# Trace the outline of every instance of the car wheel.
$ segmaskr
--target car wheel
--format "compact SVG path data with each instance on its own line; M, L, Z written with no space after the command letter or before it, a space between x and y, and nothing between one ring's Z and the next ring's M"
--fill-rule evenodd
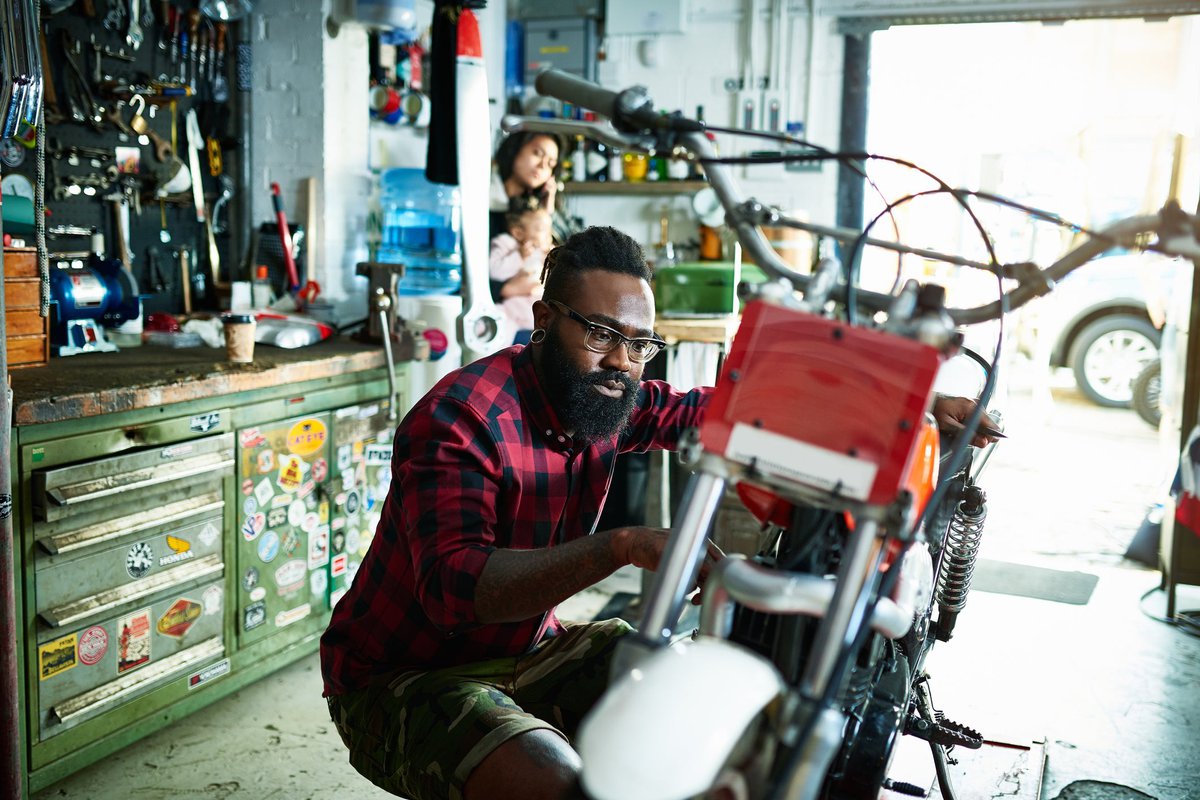
M1131 405L1134 381L1144 368L1158 357L1159 333L1148 320L1130 315L1110 315L1091 322L1076 337L1072 350L1071 364L1079 389L1091 401L1106 407L1127 408Z
M1138 416L1153 427L1158 428L1161 421L1160 395L1161 391L1161 360L1155 360L1145 367L1135 380L1132 389L1132 406Z

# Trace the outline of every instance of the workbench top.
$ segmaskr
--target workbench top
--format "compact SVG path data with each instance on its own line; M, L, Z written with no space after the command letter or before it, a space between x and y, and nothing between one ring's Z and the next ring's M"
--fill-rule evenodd
M207 347L177 348L147 345L109 353L94 353L51 359L47 366L12 371L14 425L21 426L55 422L152 407L251 390L303 382L386 367L386 359L382 346L364 344L345 338L336 338L298 349L283 349L260 344L255 348L255 361L248 365L227 362L225 350Z

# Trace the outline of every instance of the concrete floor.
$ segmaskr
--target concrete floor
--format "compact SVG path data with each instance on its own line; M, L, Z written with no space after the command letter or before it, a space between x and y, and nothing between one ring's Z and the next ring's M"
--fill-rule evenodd
M1120 558L1169 469L1153 432L1131 412L1100 409L1083 402L1072 390L1056 390L1053 396L1016 393L1008 415L1009 438L998 451L985 476L991 510L983 557L1099 575L1090 603L1079 606L984 592L973 593L952 642L935 648L930 664L936 703L949 717L981 731L989 739L1019 744L1045 740L1046 766L1042 795L1046 800L1116 800L1140 795L1080 784L1090 780L1129 787L1157 800L1200 800L1200 640L1148 618L1163 611L1161 592L1139 605L1139 596L1158 583L1159 575ZM331 800L388 798L348 767L342 745L326 716L316 656L312 656L37 794L33 800L64 798L79 800L201 798L208 800ZM975 767L968 752L957 770L973 773L974 781L959 786L960 800L1032 797L1028 785L1018 794L1015 777L990 765ZM573 600L563 616L590 617L614 591L636 591L638 576L625 573ZM1188 587L1180 596L1180 609L1200 608L1200 588Z

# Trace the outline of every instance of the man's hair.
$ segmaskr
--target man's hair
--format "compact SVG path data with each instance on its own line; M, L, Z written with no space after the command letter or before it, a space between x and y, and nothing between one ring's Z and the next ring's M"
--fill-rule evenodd
M544 286L543 299L568 302L578 284L578 278L582 273L592 270L601 270L630 275L651 282L654 276L646 261L642 247L628 235L612 227L594 226L572 235L563 244L552 249L547 256L542 276Z
M559 158L560 160L564 151L562 140L556 134L532 131L512 133L501 141L497 148L494 159L501 180L505 181L513 175L513 163L521 149L530 141L538 137L546 137L555 142L558 147ZM560 175L560 165L557 161L553 171L554 176Z

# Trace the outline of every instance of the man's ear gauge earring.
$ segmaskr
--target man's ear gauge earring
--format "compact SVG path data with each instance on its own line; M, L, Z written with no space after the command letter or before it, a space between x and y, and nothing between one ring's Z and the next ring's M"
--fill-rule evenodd
M529 340L530 344L539 344L543 342L546 336L546 329L538 328L532 331Z

